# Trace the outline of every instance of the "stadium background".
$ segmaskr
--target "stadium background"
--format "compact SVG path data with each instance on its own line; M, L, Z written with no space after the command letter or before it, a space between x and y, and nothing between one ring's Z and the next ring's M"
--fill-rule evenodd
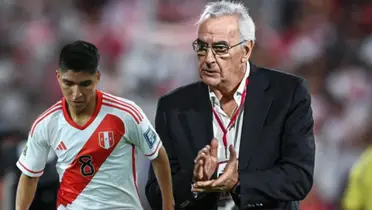
M38 114L62 97L55 78L59 49L64 43L77 39L82 39L95 43L100 49L102 58L100 68L103 74L100 89L133 100L141 106L153 122L156 106L156 102L160 95L176 87L198 79L196 65L196 57L191 47L191 43L195 38L195 22L207 0L18 0L1 0L0 5L0 127L1 168L0 202L4 210L12 210L14 184L18 175L14 165L31 124ZM348 177L349 170L365 147L372 142L372 126L371 122L372 88L370 80L372 63L372 1L365 0L244 0L257 26L257 41L252 60L257 64L282 70L304 76L308 80L313 100L317 149L314 188L306 200L302 202L303 210L338 210ZM146 178L148 162L141 156L143 163L139 169L140 178L139 183L144 205L146 206L146 199L143 195L143 189ZM42 179L45 186L54 186L57 177L52 170ZM52 193L47 190L45 194L39 197L42 202L50 201Z

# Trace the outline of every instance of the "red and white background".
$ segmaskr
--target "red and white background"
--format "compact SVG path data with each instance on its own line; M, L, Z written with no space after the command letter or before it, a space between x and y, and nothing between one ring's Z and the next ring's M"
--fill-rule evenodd
M190 44L195 38L195 21L207 0L59 0L2 0L0 4L0 83L0 150L2 154L0 164L0 203L4 210L8 210L14 201L14 195L10 193L15 179L12 148L21 147L35 117L62 97L55 78L58 56L58 50L64 42L76 39L84 39L95 43L101 51L102 62L100 67L103 75L100 86L101 90L136 101L153 123L157 99L160 95L178 86L198 79L196 65L197 61ZM304 210L338 210L341 198L349 170L365 147L372 142L371 124L372 88L371 84L372 52L372 1L355 0L351 1L335 0L242 0L248 7L257 25L257 41L252 60L257 64L280 69L303 76L308 80L313 102L317 148L315 177L313 191L302 204ZM149 162L143 157L139 157L142 162L139 166L139 191L145 205L144 186ZM110 146L110 133L103 134L102 147Z

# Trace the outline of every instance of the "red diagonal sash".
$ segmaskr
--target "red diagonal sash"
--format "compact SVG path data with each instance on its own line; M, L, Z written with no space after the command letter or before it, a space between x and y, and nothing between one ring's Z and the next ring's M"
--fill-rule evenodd
M57 209L60 204L66 206L72 203L81 193L90 182L103 163L116 147L125 132L124 124L121 119L113 115L107 115L96 129L80 151L76 156L71 165L65 170L60 186L58 194ZM106 149L100 145L100 143L102 136L112 136L113 132L113 143L110 147ZM102 135L102 132L106 132L106 135Z

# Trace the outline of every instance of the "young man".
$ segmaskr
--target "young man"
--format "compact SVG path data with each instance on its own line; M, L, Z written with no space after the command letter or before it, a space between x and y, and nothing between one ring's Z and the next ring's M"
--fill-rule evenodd
M100 72L98 71L99 55L97 48L92 44L82 41L77 41L65 46L60 53L59 68L56 73L64 98L40 115L31 128L27 144L17 163L18 168L22 171L17 191L16 210L27 210L32 202L39 177L42 175L49 151L53 150L58 158L56 167L59 174L60 184L57 202L57 209L89 210L100 209L112 210L133 209L142 209L138 193L136 176L136 158L137 148L150 159L161 187L163 209L174 209L170 169L167 155L158 135L141 109L131 101L96 90L97 85L100 79Z

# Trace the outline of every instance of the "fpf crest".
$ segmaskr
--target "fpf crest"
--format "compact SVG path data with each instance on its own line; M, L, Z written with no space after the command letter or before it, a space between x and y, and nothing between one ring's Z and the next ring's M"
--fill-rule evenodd
M98 133L99 137L98 140L99 138L99 144L102 148L107 149L111 148L114 145L115 141L114 136L114 132L112 131L103 131L105 132L100 132Z

